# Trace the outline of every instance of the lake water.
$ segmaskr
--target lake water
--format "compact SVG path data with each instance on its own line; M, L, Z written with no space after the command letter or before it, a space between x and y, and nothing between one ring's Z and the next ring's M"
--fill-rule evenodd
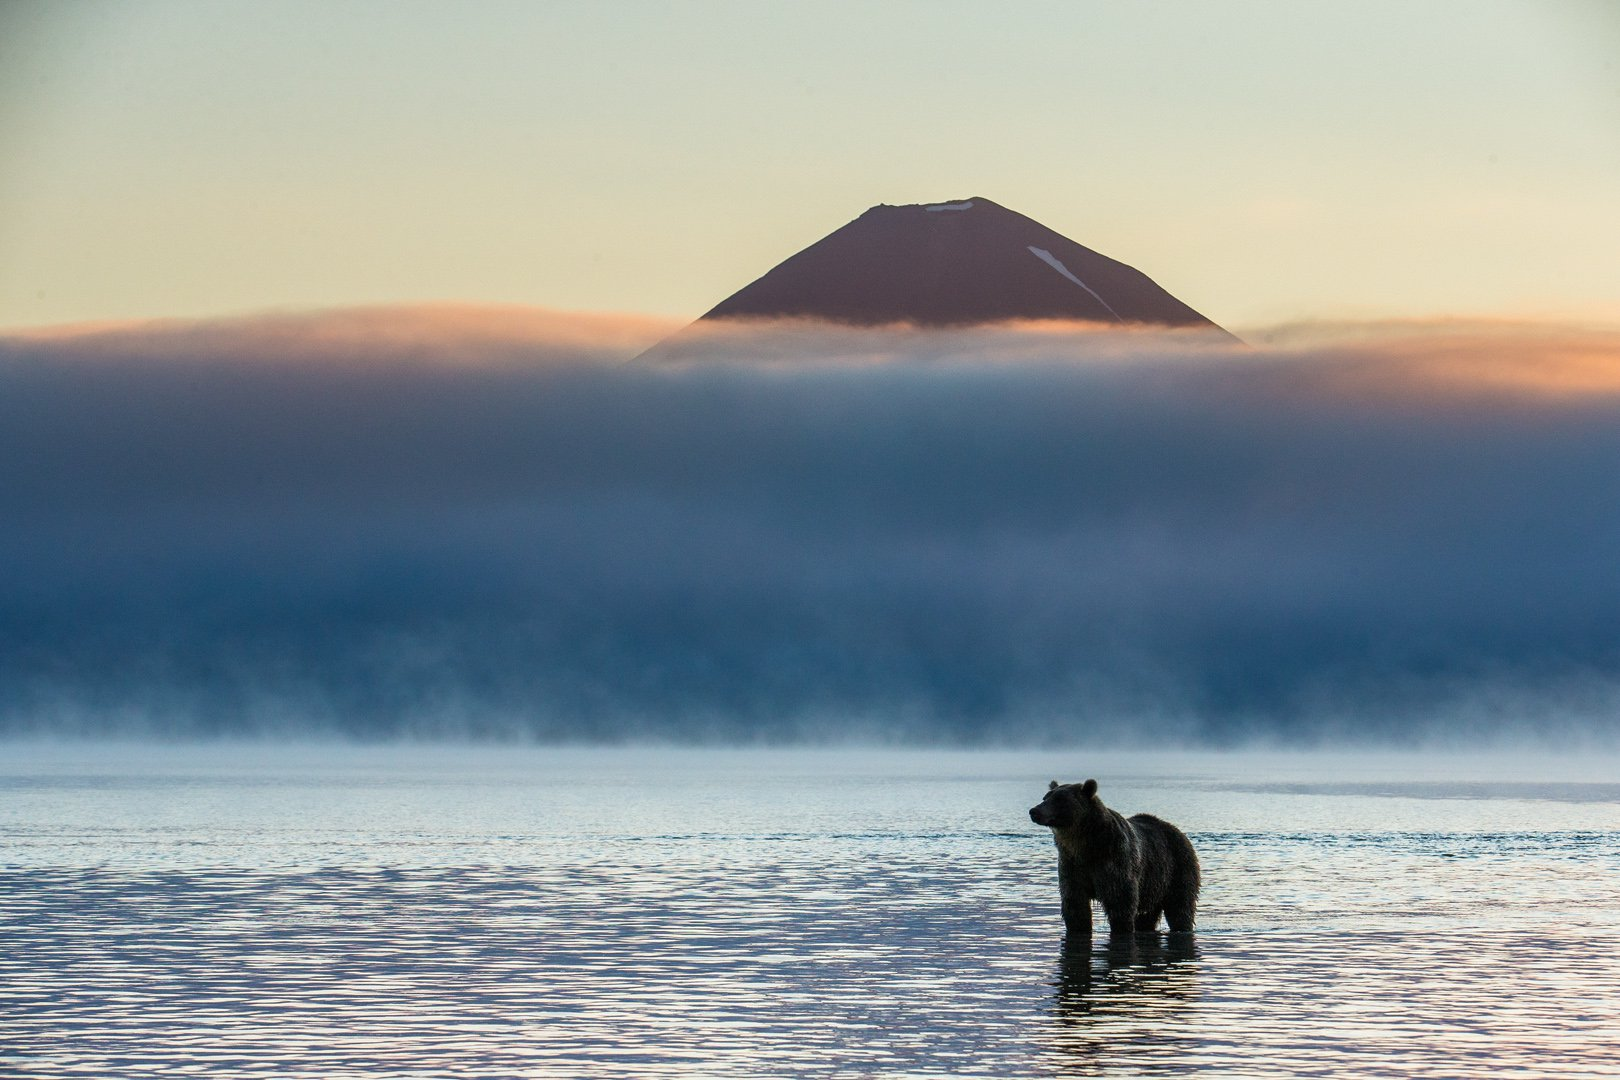
M582 750L429 748L0 746L0 1077L1146 1076L1620 1076L1620 763L1611 758L1165 754ZM1063 953L1051 839L1025 816L1049 780L1090 777L1114 809L1153 812L1181 825L1199 847L1206 883L1196 935L1160 934Z

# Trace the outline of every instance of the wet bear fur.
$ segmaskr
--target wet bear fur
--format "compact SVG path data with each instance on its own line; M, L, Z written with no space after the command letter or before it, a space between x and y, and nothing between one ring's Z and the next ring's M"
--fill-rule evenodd
M1062 913L1068 935L1090 937L1093 899L1101 903L1113 935L1155 930L1162 915L1172 931L1192 931L1200 882L1200 866L1191 842L1179 828L1147 813L1127 818L1105 806L1097 795L1097 782L1091 778L1080 784L1051 783L1043 801L1028 812L1034 822L1052 829L1059 855L1059 879Z

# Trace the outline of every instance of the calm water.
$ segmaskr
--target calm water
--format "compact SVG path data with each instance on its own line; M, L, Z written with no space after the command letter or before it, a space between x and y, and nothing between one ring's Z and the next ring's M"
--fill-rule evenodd
M0 747L0 1075L33 1077L1122 1076L1584 1076L1620 1074L1620 763L1610 759L906 753L74 748ZM1185 827L1201 852L1207 881L1198 933L1062 955L1051 839L1024 816L1049 780L1097 777L1115 809L1153 811Z

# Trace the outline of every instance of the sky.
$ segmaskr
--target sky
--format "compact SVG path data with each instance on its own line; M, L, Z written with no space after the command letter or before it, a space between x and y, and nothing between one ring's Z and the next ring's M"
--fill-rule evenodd
M1620 10L1602 0L1117 3L686 3L142 2L8 0L0 9L0 328L444 301L693 318L777 262L874 205L986 196L1141 270L1218 323L1237 329L1308 320L1484 317L1620 322Z

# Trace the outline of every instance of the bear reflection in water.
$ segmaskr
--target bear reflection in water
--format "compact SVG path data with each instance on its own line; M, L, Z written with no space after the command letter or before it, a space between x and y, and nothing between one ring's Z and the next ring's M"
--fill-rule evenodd
M1133 1004L1154 1005L1168 1001L1191 999L1195 991L1196 960L1200 957L1193 934L1173 933L1166 935L1136 935L1130 938L1110 938L1106 947L1095 952L1088 949L1064 948L1060 954L1055 982L1054 1011L1060 1018L1076 1019L1115 1005L1122 1009Z
M1191 1035L1180 1025L1168 1022L1197 999L1198 951L1192 934L1174 933L1110 938L1104 949L1065 948L1060 955L1051 1006L1052 1026L1038 1040L1067 1063L1064 1073L1108 1072L1114 1066L1127 1065L1138 1073L1185 1073Z

